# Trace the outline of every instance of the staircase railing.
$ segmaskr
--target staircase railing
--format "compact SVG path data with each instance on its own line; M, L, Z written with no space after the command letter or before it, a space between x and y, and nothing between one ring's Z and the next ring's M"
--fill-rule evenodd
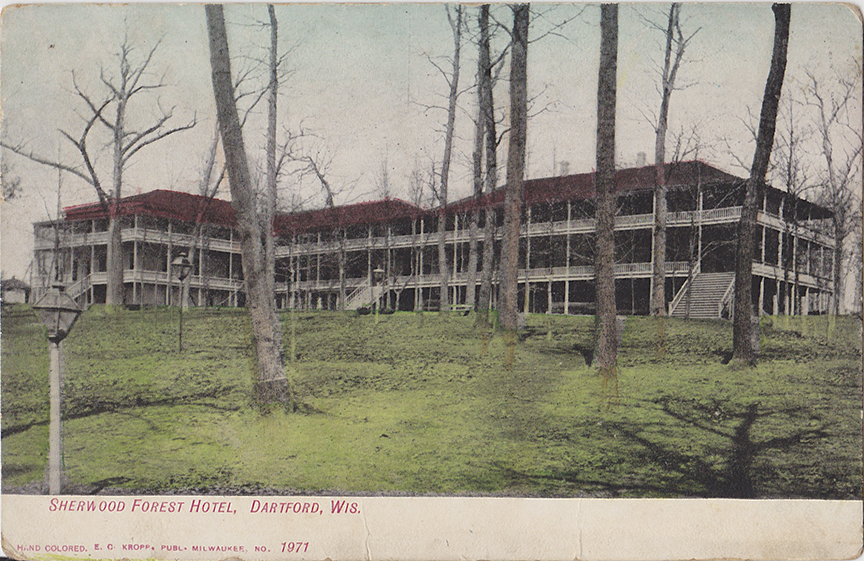
M718 317L723 317L724 312L728 309L729 311L728 317L732 319L733 314L732 314L734 299L735 276L733 275L732 279L718 305Z
M346 297L345 304L345 309L348 310L356 309L368 300L371 300L371 284L368 279L359 286Z
M90 289L91 285L91 274L83 277L66 288L65 291L70 297L76 301Z
M699 274L698 272L691 277L688 277L673 299L672 303L670 305L670 309L667 315L671 316L675 311L686 294L690 287L692 283L696 278Z

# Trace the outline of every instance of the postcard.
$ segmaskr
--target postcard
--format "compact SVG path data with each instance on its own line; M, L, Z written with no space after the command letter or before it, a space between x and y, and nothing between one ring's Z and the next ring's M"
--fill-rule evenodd
M2 551L14 559L417 559L852 559L864 549L864 409L862 396L862 24L859 10L843 4L296 4L32 4L5 7L0 28L2 279L1 291Z

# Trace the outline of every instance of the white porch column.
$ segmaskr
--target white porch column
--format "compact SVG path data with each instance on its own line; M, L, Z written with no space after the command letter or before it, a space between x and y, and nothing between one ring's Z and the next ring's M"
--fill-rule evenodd
M527 205L527 211L526 242L525 278L524 295L524 313L527 314L530 310L530 291L529 272L531 267L530 263L531 245L531 239L530 235L531 225L531 206Z
M765 278L760 276L759 289L759 294L758 305L759 309L758 314L759 316L763 315L764 305L764 292Z
M167 266L166 300L165 301L166 305L171 306L172 273L171 266L172 260L173 244L172 235L172 223L168 220L168 231Z
M565 267L565 285L564 308L564 314L568 316L569 312L570 269L571 239L570 227L571 229L571 201L567 200L567 217L566 244Z

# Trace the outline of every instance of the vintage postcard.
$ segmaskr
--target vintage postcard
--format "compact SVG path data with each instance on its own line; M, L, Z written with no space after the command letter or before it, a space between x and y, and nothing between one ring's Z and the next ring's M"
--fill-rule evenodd
M862 422L862 19L858 8L840 4L313 4L39 4L6 6L0 27L2 134L2 337L2 548L15 559L454 559L851 559L864 547Z

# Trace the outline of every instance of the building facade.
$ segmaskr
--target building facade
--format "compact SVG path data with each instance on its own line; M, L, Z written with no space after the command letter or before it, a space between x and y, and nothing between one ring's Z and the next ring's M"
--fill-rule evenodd
M466 308L471 213L479 213L478 252L482 252L486 208L495 210L496 257L503 220L503 188L477 199L464 199L442 208L427 210L395 198L277 216L271 233L276 237L276 301L280 308L315 309L355 309L373 304L400 310L437 309L440 298L441 274L438 261L438 220L444 220L449 299L458 308ZM159 190L123 199L117 207L122 229L125 297L126 306L177 305L183 297L193 306L242 306L245 300L239 238L230 202L176 192ZM745 181L697 160L668 165L666 292L671 316L728 317L733 292L736 227L740 220ZM578 174L525 181L522 235L520 240L519 307L529 313L594 314L594 237L593 174ZM753 270L754 307L765 314L809 314L826 312L832 293L832 239L826 233L829 210L768 186L761 192ZM97 203L66 208L62 221L36 223L33 285L36 295L56 277L68 286L67 292L85 304L105 302L108 209ZM647 314L652 270L653 166L623 169L616 174L618 209L615 226L617 307L622 314ZM182 253L194 264L185 292L171 269L171 262Z

